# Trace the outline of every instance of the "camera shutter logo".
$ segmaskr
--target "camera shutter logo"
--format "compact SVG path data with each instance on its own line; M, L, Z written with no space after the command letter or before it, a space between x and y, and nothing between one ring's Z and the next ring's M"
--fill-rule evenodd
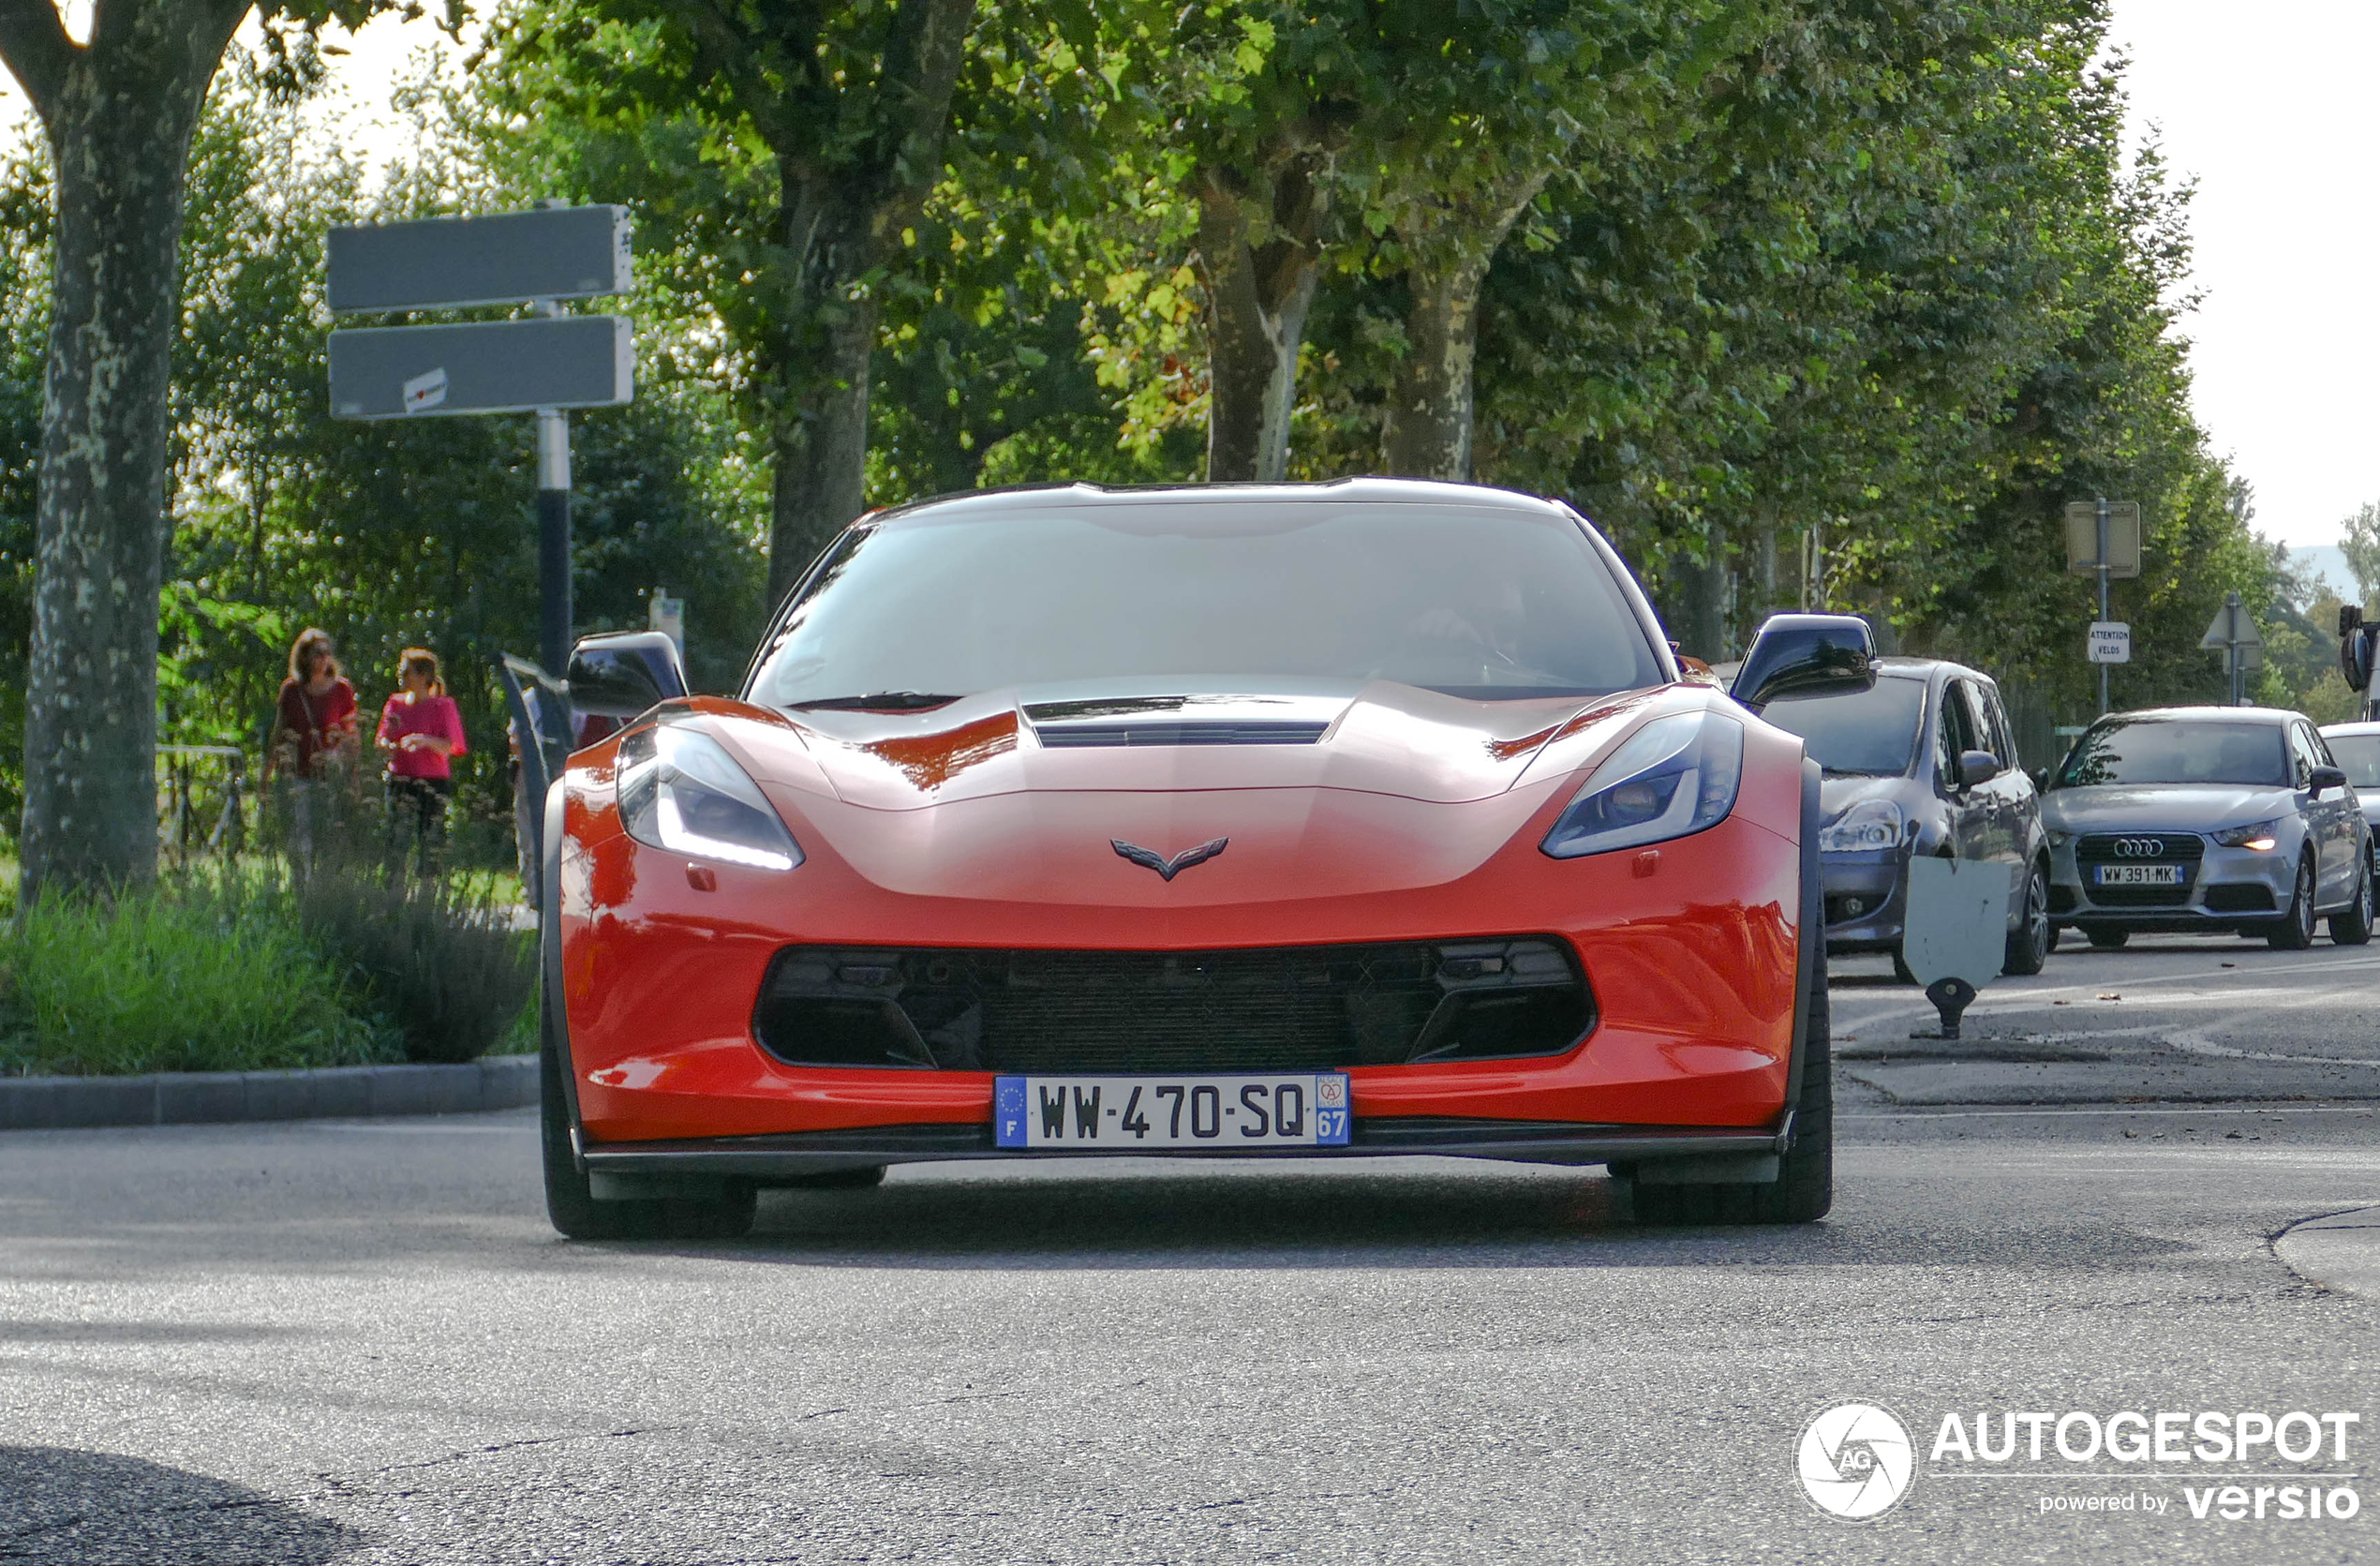
M1879 1516L1897 1503L1911 1487L1915 1467L1913 1446L1904 1424L1888 1410L1866 1403L1845 1403L1822 1410L1805 1428L1796 1450L1799 1482L1815 1504L1834 1516L1857 1521Z

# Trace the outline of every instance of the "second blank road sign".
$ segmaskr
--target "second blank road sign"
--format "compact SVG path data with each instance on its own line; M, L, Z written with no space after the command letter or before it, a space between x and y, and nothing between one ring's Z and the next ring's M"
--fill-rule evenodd
M629 217L624 205L541 208L486 216L335 227L327 238L329 306L337 313L446 308L619 293L632 290Z
M634 358L632 322L622 316L560 316L480 323L335 331L330 335L331 410L335 418L365 420L616 406L632 400Z
M2097 621L2090 624L2089 638L2089 661L2093 664L2122 664L2131 662L2131 638L2129 626L2127 622Z

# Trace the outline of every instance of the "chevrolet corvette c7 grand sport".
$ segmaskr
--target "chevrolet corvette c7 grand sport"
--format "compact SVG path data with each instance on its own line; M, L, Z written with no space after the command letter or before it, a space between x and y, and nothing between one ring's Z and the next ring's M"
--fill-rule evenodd
M542 911L546 1186L552 1219L569 1236L742 1233L761 1186L873 1184L894 1162L1119 1155L1331 1157L1424 1153L1609 1167L1640 1221L1808 1221L1831 1202L1831 1100L1816 835L1820 783L1800 741L1682 667L1632 574L1592 526L1562 503L1460 485L1359 479L1322 485L1109 491L1084 485L988 492L870 515L843 532L786 597L736 697L665 700L573 756L546 798ZM1857 619L1780 616L1748 654L1737 697L1872 681L1867 629Z

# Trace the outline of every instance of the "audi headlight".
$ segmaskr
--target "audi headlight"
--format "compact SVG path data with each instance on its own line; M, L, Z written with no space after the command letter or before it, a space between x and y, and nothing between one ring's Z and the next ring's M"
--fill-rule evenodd
M661 723L636 731L621 740L618 753L618 798L625 829L636 841L666 850L769 870L789 871L803 862L802 851L756 783L715 739L696 729L677 723Z
M2277 846L2279 830L2283 824L2282 817L2216 832L2212 836L2217 843L2229 847L2242 847L2258 852L2269 852Z
M1888 799L1870 799L1857 803L1820 830L1818 846L1822 853L1868 852L1893 848L1900 843L1905 829L1905 816L1899 805Z
M1656 719L1636 732L1596 769L1540 845L1544 853L1563 859L1668 841L1703 830L1723 819L1733 807L1740 783L1744 743L1743 724L1716 712L1692 712Z

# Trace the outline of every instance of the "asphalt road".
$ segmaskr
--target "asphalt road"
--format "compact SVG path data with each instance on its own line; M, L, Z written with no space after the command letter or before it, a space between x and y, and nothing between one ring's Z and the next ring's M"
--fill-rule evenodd
M2380 1203L2380 1112L2343 1100L2051 1110L1904 1105L1852 1078L1835 1216L1805 1229L1649 1232L1615 1220L1600 1173L1429 1160L1355 1165L1119 1163L901 1169L878 1191L766 1196L758 1234L736 1245L566 1245L543 1223L529 1112L420 1121L0 1135L0 1561L298 1562L1977 1560L2344 1561L2380 1558L2380 1505L2343 1521L2192 1518L2184 1486L2299 1469L2362 1476L2380 1440L2380 1304L2308 1283L2277 1258L2271 1237L2299 1219ZM1946 1412L2358 1411L2349 1460L2170 1468L2049 1459L1965 1469L1926 1460ZM1864 1525L1822 1515L1795 1481L1796 1440L1814 1413L1846 1398L1883 1404L1913 1429L1920 1471L1899 1506ZM2121 992L2190 990L2238 952L2058 958L2043 982L1987 996L2012 1036L2119 960ZM1915 997L1849 976L1837 994L1846 1051L1887 1043L1885 1013ZM2256 951L2254 984L2353 986L2357 953L2294 976ZM2348 1047L2312 1021L2274 1043L2327 1060ZM2044 1513L2044 1500L2132 1497L2133 1510ZM2194 1001L2168 1007L2186 1032L2212 1014Z

